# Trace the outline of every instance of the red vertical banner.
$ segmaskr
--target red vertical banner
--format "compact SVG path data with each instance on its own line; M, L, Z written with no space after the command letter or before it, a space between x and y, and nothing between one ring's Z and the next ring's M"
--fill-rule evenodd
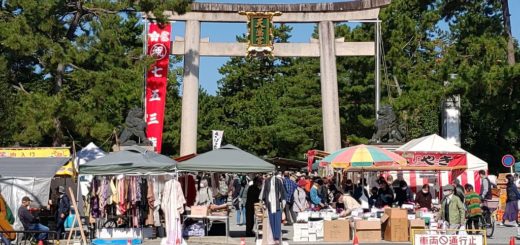
M171 28L171 24L164 24L150 23L147 38L147 54L155 59L155 62L148 68L146 79L146 103L145 101L146 109L145 119L147 124L146 132L148 139L152 142L156 152L161 153L164 118L168 71L169 63Z

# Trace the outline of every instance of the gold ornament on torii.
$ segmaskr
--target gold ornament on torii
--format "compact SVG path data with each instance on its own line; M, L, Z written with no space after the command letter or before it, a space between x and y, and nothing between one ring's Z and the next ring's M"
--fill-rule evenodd
M274 40L273 29L274 28L273 21L273 16L279 16L283 13L279 12L243 12L239 12L240 15L246 15L248 19L247 25L248 27L248 31L247 40L248 38L247 55L248 57L263 56L273 56L274 45L273 44Z

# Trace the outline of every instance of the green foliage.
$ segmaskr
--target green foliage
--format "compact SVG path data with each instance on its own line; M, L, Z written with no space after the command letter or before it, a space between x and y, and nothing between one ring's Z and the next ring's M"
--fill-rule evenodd
M137 11L151 13L160 21L164 21L163 10L186 11L190 0L146 1L88 1L10 0L0 10L0 84L0 145L11 145L15 143L39 146L60 145L75 140L85 144L92 140L100 145L107 142L115 128L122 124L127 111L134 106L142 106L143 71L149 61L143 58L141 41L142 27ZM446 0L393 0L390 6L381 10L384 61L382 83L382 102L392 105L407 128L409 139L441 131L441 105L446 97L457 94L461 96L462 112L462 147L491 163L491 168L497 170L500 156L507 153L520 154L520 111L517 96L520 90L520 65L507 65L507 41L502 22L501 1L482 0L468 1ZM211 130L225 130L224 143L231 143L261 156L278 156L301 159L305 151L312 148L323 149L319 58L250 58L234 57L219 70L222 75L216 96L201 89L199 99L198 152L211 149ZM374 131L374 57L338 57L337 62L342 142L344 146L354 143L366 143ZM178 156L180 146L181 84L182 69L170 71L164 134L164 153ZM335 37L344 37L346 41L370 41L374 39L374 24L352 26L337 24ZM277 24L274 34L277 42L286 42L291 34L291 27ZM181 57L175 57L172 62L181 62ZM236 38L244 43L244 35Z
M4 122L0 128L1 145L9 145L17 142L23 145L46 146L68 144L75 140L83 144L93 141L100 145L107 142L107 149L113 141L107 141L117 127L123 123L127 112L130 108L143 106L141 100L144 68L148 61L142 58L142 23L139 11L159 13L166 9L184 12L189 1L182 0L158 1L107 1L103 0L91 1L11 0L5 2L0 11L0 51L3 55L0 59L0 87L3 92L0 101L0 119Z

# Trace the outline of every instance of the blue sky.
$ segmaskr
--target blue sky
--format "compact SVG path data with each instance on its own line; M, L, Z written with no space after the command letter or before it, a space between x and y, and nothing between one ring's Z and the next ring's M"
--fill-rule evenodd
M236 42L235 37L246 32L246 25L243 23L202 23L201 30L201 38L209 37L211 42ZM200 78L199 76L200 85L211 94L214 94L217 89L217 81L222 77L217 70L230 58L226 57L201 57L200 66ZM345 0L195 0L198 2L214 2L237 3L256 3L260 4L281 3L302 3L325 2L337 2ZM290 24L293 28L292 35L290 42L308 42L313 31L314 24ZM520 39L520 0L509 0L512 30L513 34L516 39ZM184 36L184 22L176 22L173 26L173 36Z

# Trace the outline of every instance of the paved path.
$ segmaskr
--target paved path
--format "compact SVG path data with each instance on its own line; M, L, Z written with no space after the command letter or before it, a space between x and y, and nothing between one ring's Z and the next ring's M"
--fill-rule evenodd
M212 245L219 244L240 244L241 238L245 236L245 226L236 226L236 219L233 212L230 218L230 237L226 243L224 235L224 225L215 224L210 235L216 235L214 236L210 236L199 239L188 239L188 244ZM511 227L504 227L496 226L494 237L488 239L487 245L496 245L509 244L509 239L517 234L517 228ZM283 226L283 239L289 244L352 244L352 242L346 243L337 243L315 242L292 242L293 231L291 226ZM410 243L394 243L383 241L382 242L372 243L359 243L362 244L412 244ZM159 245L159 240L149 240L144 243L146 245ZM245 238L246 244L249 245L255 245L254 237L252 238ZM520 245L520 240L516 240L516 243Z

